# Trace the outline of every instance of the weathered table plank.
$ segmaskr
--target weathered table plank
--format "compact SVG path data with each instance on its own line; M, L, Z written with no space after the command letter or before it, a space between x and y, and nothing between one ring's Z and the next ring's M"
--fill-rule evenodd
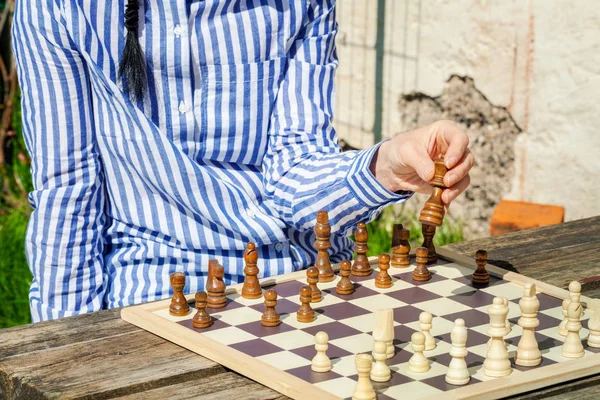
M36 399L47 398L74 398L101 399L105 398L186 399L281 399L285 397L246 378L227 370L215 363L120 320L119 310L109 310L91 314L33 325L12 328L0 331L0 398ZM472 257L479 247L488 250L490 261L497 265L558 286L566 287L571 280L600 276L600 216L550 227L461 243L448 246L455 251ZM513 397L521 399L544 398L559 399L600 397L600 375ZM600 282L584 282L583 289L585 294L592 297L600 297Z

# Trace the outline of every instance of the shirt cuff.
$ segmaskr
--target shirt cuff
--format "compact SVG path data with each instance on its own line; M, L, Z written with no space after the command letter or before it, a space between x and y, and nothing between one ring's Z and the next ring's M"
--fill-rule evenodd
M411 191L402 191L392 192L385 187L370 171L370 167L373 156L383 142L381 142L376 145L366 150L359 152L352 165L346 179L348 188L363 205L369 208L375 208L394 203L400 203L411 197L415 193Z

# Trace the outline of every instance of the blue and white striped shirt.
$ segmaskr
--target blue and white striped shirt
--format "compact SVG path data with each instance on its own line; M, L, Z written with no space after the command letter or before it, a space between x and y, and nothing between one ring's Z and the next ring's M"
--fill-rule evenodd
M126 0L17 0L13 34L23 99L24 136L31 156L35 189L29 196L33 209L25 245L34 278L29 297L34 322L163 298L170 294L169 273L178 270L188 275L187 293L203 289L208 260L216 257L225 267L227 284L243 280L243 251L248 241L258 244L260 277L286 273L309 266L315 259L313 227L317 210L328 210L332 228L331 261L351 257L352 243L347 237L358 222L371 220L384 206L407 199L411 192L391 193L368 170L376 146L365 151L341 153L332 123L334 88L336 22L334 2L313 0L141 0L138 38L146 58L147 88L144 100L134 104L123 91L117 71L126 33L123 21Z

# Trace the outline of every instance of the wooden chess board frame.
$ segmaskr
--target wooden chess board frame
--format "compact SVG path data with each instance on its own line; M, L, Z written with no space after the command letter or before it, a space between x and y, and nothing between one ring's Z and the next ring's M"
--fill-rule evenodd
M341 399L331 393L297 377L207 337L198 340L198 334L188 328L176 323L171 323L153 312L169 308L170 298L160 301L122 308L121 318L126 321L209 359L294 399L300 400L309 399ZM580 359L575 359L533 369L524 373L515 374L454 389L444 394L454 399L493 399L517 394L600 373L600 352ZM535 283L537 291L561 299L569 297L568 291L522 275L488 264L486 268L490 275L523 286L528 283ZM475 260L443 248L436 249L439 258L451 262L473 269L477 268ZM306 270L301 270L288 274L259 280L262 287L297 280L305 280ZM243 284L236 284L227 288L225 294L241 293ZM590 305L592 299L581 295L582 306ZM193 303L195 294L186 295L187 303ZM377 257L370 257L369 262L373 265L377 265ZM439 400L439 394L426 398L433 400ZM339 264L332 265L335 271L339 270Z

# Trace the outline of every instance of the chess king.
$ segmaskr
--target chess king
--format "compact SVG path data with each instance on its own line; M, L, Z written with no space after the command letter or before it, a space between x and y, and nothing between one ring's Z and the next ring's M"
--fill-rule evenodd
M353 244L344 232L371 219L385 206L406 201L414 192L433 193L438 216L468 185L474 158L468 148L468 136L452 121L440 121L399 135L360 151L341 152L333 124L334 75L338 62L335 49L335 2L288 2L277 10L266 2L256 2L251 9L223 8L221 2L205 2L197 13L195 7L162 7L159 2L96 0L93 7L56 8L52 2L16 1L14 47L23 93L23 132L31 154L33 176L32 211L26 243L33 280L29 298L33 322L169 297L171 272L181 272L188 278L185 294L207 290L207 309L222 306L221 290L212 276L208 282L209 259L221 264L225 285L244 280L246 243L253 242L258 264L246 270L259 278L317 266L321 281L334 279L330 267L352 252ZM432 187L437 161L448 173ZM248 298L262 295L251 280L243 294ZM287 25L265 23L265 16L274 21L297 21ZM80 35L77 21L86 21L86 35ZM329 220L314 217L319 209L328 213ZM185 21L185 25L170 26L163 21ZM87 37L97 40L90 50ZM49 107L59 99L60 107Z

